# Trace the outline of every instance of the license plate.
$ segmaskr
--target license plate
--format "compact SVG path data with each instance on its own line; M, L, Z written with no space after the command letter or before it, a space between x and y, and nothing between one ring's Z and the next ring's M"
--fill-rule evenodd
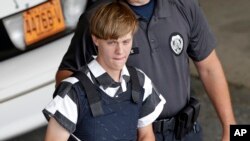
M25 10L29 7L32 7L42 3L46 1L49 1L47 0L7 0L3 1L3 0L0 3L1 3L0 8L0 16L1 20L2 18ZM28 7L27 6L28 4Z
M62 13L60 0L50 0L50 1L38 6L28 10L23 13L23 20L25 41L26 45L30 45L43 39L64 30L65 29L65 25L64 18Z

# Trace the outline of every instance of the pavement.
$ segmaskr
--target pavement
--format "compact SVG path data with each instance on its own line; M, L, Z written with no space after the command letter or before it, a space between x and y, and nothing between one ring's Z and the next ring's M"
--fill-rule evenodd
M250 10L249 8L250 4L250 0L199 0L201 6L205 14L210 25L212 30L216 36L218 45L216 50L219 57L229 84L229 88L230 90L233 107L236 119L238 124L246 124L250 125L250 72L249 74L250 66L250 18L249 14ZM202 108L199 119L203 127L204 133L204 141L219 141L221 136L222 129L218 118L215 111L208 98L205 92L199 79L196 71L193 65L191 65L192 83L192 87L196 96L202 101L201 108Z
M250 15L249 17L250 9L250 0L199 0L200 4L215 35L218 41L217 52L223 66L227 80L228 80L234 112L238 124L246 124L250 125L250 72L249 74L250 66ZM194 95L201 101L201 110L199 120L202 125L204 134L204 141L219 141L221 136L222 130L220 123L215 111L208 98L205 92L194 68L193 64L191 64L192 86L192 90L194 91ZM42 141L45 133L46 127L43 127L26 134L9 140L10 141Z
M249 71L250 67L250 18L249 14L250 10L249 8L250 4L250 0L199 0L201 6L206 16L211 28L215 35L218 43L217 49L216 50L219 57L224 68L225 73L227 78L229 82L233 84L250 88L250 75ZM197 74L193 68L192 66L192 73Z

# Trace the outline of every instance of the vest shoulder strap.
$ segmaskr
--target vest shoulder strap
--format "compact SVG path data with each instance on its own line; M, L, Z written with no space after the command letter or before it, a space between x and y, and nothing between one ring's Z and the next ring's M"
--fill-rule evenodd
M69 92L72 86L72 84L70 83L61 82L56 88L53 94L53 98L55 98L56 95L60 95L64 97L66 93L67 94Z
M98 92L91 81L84 72L80 71L74 73L74 77L76 77L80 82L84 88L85 92L87 96L88 101L90 105L91 111L93 116L96 117L104 114L104 113L101 102L101 98Z
M132 98L135 103L138 103L140 99L141 90L141 86L140 85L138 76L136 68L135 68L131 66L127 66L130 76L132 87Z

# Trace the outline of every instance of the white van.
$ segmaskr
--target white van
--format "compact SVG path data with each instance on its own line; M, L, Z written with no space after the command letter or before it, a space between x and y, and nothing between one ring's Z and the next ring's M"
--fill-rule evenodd
M94 1L86 0L0 0L0 140L5 140L30 131L39 127L46 125L47 122L41 112L47 103L51 100L55 85L55 74L62 58L67 49L71 39L79 17L84 10Z

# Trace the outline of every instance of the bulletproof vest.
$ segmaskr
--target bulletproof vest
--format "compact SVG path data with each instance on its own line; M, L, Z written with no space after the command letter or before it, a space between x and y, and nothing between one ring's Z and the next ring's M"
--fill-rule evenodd
M137 124L139 117L140 110L142 103L143 96L142 92L142 88L139 84L139 80L135 68L129 67L128 68L130 75L130 80L127 84L127 91L120 94L119 93L119 97L111 97L109 96L97 86L92 83L85 73L81 72L77 72L74 76L79 79L81 83L85 93L78 94L79 100L79 113L78 120L75 133L73 133L75 136L83 141L136 141L137 137ZM82 99L85 99L87 96L88 104L81 103ZM84 112L80 109L84 106ZM72 137L69 138L72 140Z

